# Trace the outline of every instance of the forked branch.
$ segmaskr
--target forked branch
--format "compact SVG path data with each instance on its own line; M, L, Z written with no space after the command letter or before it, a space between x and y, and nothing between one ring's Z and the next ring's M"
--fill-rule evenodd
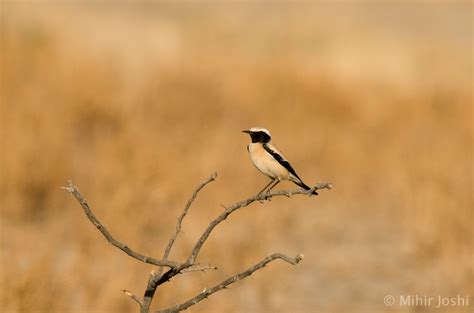
M169 256L170 252L175 241L181 230L182 223L192 204L196 198L198 193L209 183L214 181L217 177L217 172L215 172L199 185L193 193L183 209L183 211L179 217L177 222L175 232L171 237L166 248L162 259L167 260ZM161 274L163 268L161 266L159 273Z
M158 313L170 313L179 312L185 310L191 306L196 304L201 301L205 299L211 295L225 288L230 285L246 278L264 267L269 263L277 259L280 259L292 265L296 265L303 259L303 255L298 255L293 258L280 253L276 253L267 257L258 263L239 273L226 279L220 283L210 288L206 288L200 293L194 297L178 305L162 310L155 312Z
M190 208L192 204L196 198L199 192L209 183L214 181L217 177L217 172L215 172L204 181L195 189L190 198L187 202L182 212L178 218L176 225L175 231L172 235L167 245L162 259L166 261L168 258L174 243L180 232L181 231L182 223ZM141 307L141 313L145 313L148 312L151 302L155 294L157 286L159 286L160 278L162 278L163 267L160 267L157 273L152 272L147 283L147 287L144 294L143 301ZM203 271L207 269L216 269L210 266L206 267L195 266L192 268L183 268L183 270L178 271L174 270L170 270L167 274L181 273L199 270ZM165 282L162 279L161 283Z
M126 295L139 304L141 313L148 313L151 302L155 294L157 287L179 274L197 271L202 271L218 268L210 265L204 266L195 262L203 246L216 226L228 218L229 215L241 208L246 207L257 201L262 202L278 196L306 195L310 196L314 190L327 189L331 189L333 184L327 183L322 183L318 184L309 190L299 189L274 191L255 195L245 200L236 203L226 208L224 212L211 222L196 242L187 260L183 263L168 260L172 248L181 230L182 223L197 195L205 186L216 179L218 174L214 173L197 187L186 204L182 212L178 218L174 233L172 235L165 249L162 259L158 259L144 255L131 249L125 244L115 239L93 213L89 205L77 188L70 180L68 186L63 188L67 190L77 199L86 215L90 221L101 233L106 238L109 243L118 248L133 258L146 263L152 264L159 267L158 271L152 271L149 277L143 299L139 297L127 290L122 290ZM178 305L159 311L159 313L170 312L178 312L186 309L213 294L240 280L244 279L276 259L280 259L293 265L297 264L302 260L303 256L299 255L293 258L280 253L276 253L267 257L258 263L210 288L204 290L194 297ZM163 267L167 267L170 269L163 273Z
M267 193L263 193L255 195L245 200L239 202L229 207L214 220L212 221L196 243L188 260L188 263L193 264L195 261L203 245L215 227L222 222L231 214L235 211L241 208L246 207L256 201L261 201L268 200L276 196L285 196L289 197L293 195L301 194L311 196L314 190L327 189L332 189L332 183L321 183L308 190L302 188L291 190L286 190L274 191Z

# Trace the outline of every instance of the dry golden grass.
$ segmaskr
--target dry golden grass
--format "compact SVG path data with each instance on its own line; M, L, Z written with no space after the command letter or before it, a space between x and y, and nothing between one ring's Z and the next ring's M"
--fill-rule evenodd
M135 304L119 291L123 288L142 294L151 267L132 260L111 246L95 231L73 199L61 187L71 178L94 208L97 215L117 238L144 253L160 257L179 213L195 185L217 169L220 178L201 194L188 217L172 258L182 260L206 224L222 210L221 206L243 199L261 188L267 182L250 164L245 147L249 139L239 131L258 124L271 129L275 141L308 184L331 180L336 188L316 198L278 199L242 210L217 229L204 248L200 260L220 267L217 272L185 274L158 291L153 307L157 309L179 302L271 253L305 254L305 260L296 268L276 263L228 290L215 295L193 308L192 312L409 312L415 307L384 307L383 296L414 294L433 296L473 295L472 166L472 17L469 4L296 4L227 4L202 6L159 4L70 5L8 2L2 3L1 82L1 301L1 312L136 312ZM469 308L443 308L436 312L467 312Z

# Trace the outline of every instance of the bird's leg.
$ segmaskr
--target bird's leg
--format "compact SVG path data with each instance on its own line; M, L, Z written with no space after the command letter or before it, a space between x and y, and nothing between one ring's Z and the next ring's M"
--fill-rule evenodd
M279 183L282 181L277 178L274 184L268 188L266 194L267 192L267 196L273 188ZM271 201L271 198L268 198L268 201Z
M269 189L268 187L267 193L269 193L277 184L281 182L279 179L276 179L276 181Z
M275 179L271 180L257 195L259 195L263 193L271 184L275 182Z
M270 192L272 188L273 189L280 181L277 177L273 182L272 180L273 185L272 185L266 190L266 194L267 196ZM267 198L268 201L271 201L271 198Z

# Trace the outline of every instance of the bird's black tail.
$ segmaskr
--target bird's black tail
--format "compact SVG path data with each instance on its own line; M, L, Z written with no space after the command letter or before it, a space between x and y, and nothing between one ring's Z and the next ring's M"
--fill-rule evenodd
M297 182L295 181L294 183L303 188L306 190L308 190L312 189L311 187L307 186L304 182L300 180L301 181ZM315 191L317 190L313 190L312 194L314 195L318 195L319 194Z

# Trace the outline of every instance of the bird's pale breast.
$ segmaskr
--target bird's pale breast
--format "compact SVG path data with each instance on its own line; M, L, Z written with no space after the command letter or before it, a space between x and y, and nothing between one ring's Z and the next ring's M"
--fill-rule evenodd
M287 169L285 168L268 153L263 147L261 143L250 143L248 147L249 154L252 162L262 173L272 178L278 178L281 180L289 180L290 175Z

